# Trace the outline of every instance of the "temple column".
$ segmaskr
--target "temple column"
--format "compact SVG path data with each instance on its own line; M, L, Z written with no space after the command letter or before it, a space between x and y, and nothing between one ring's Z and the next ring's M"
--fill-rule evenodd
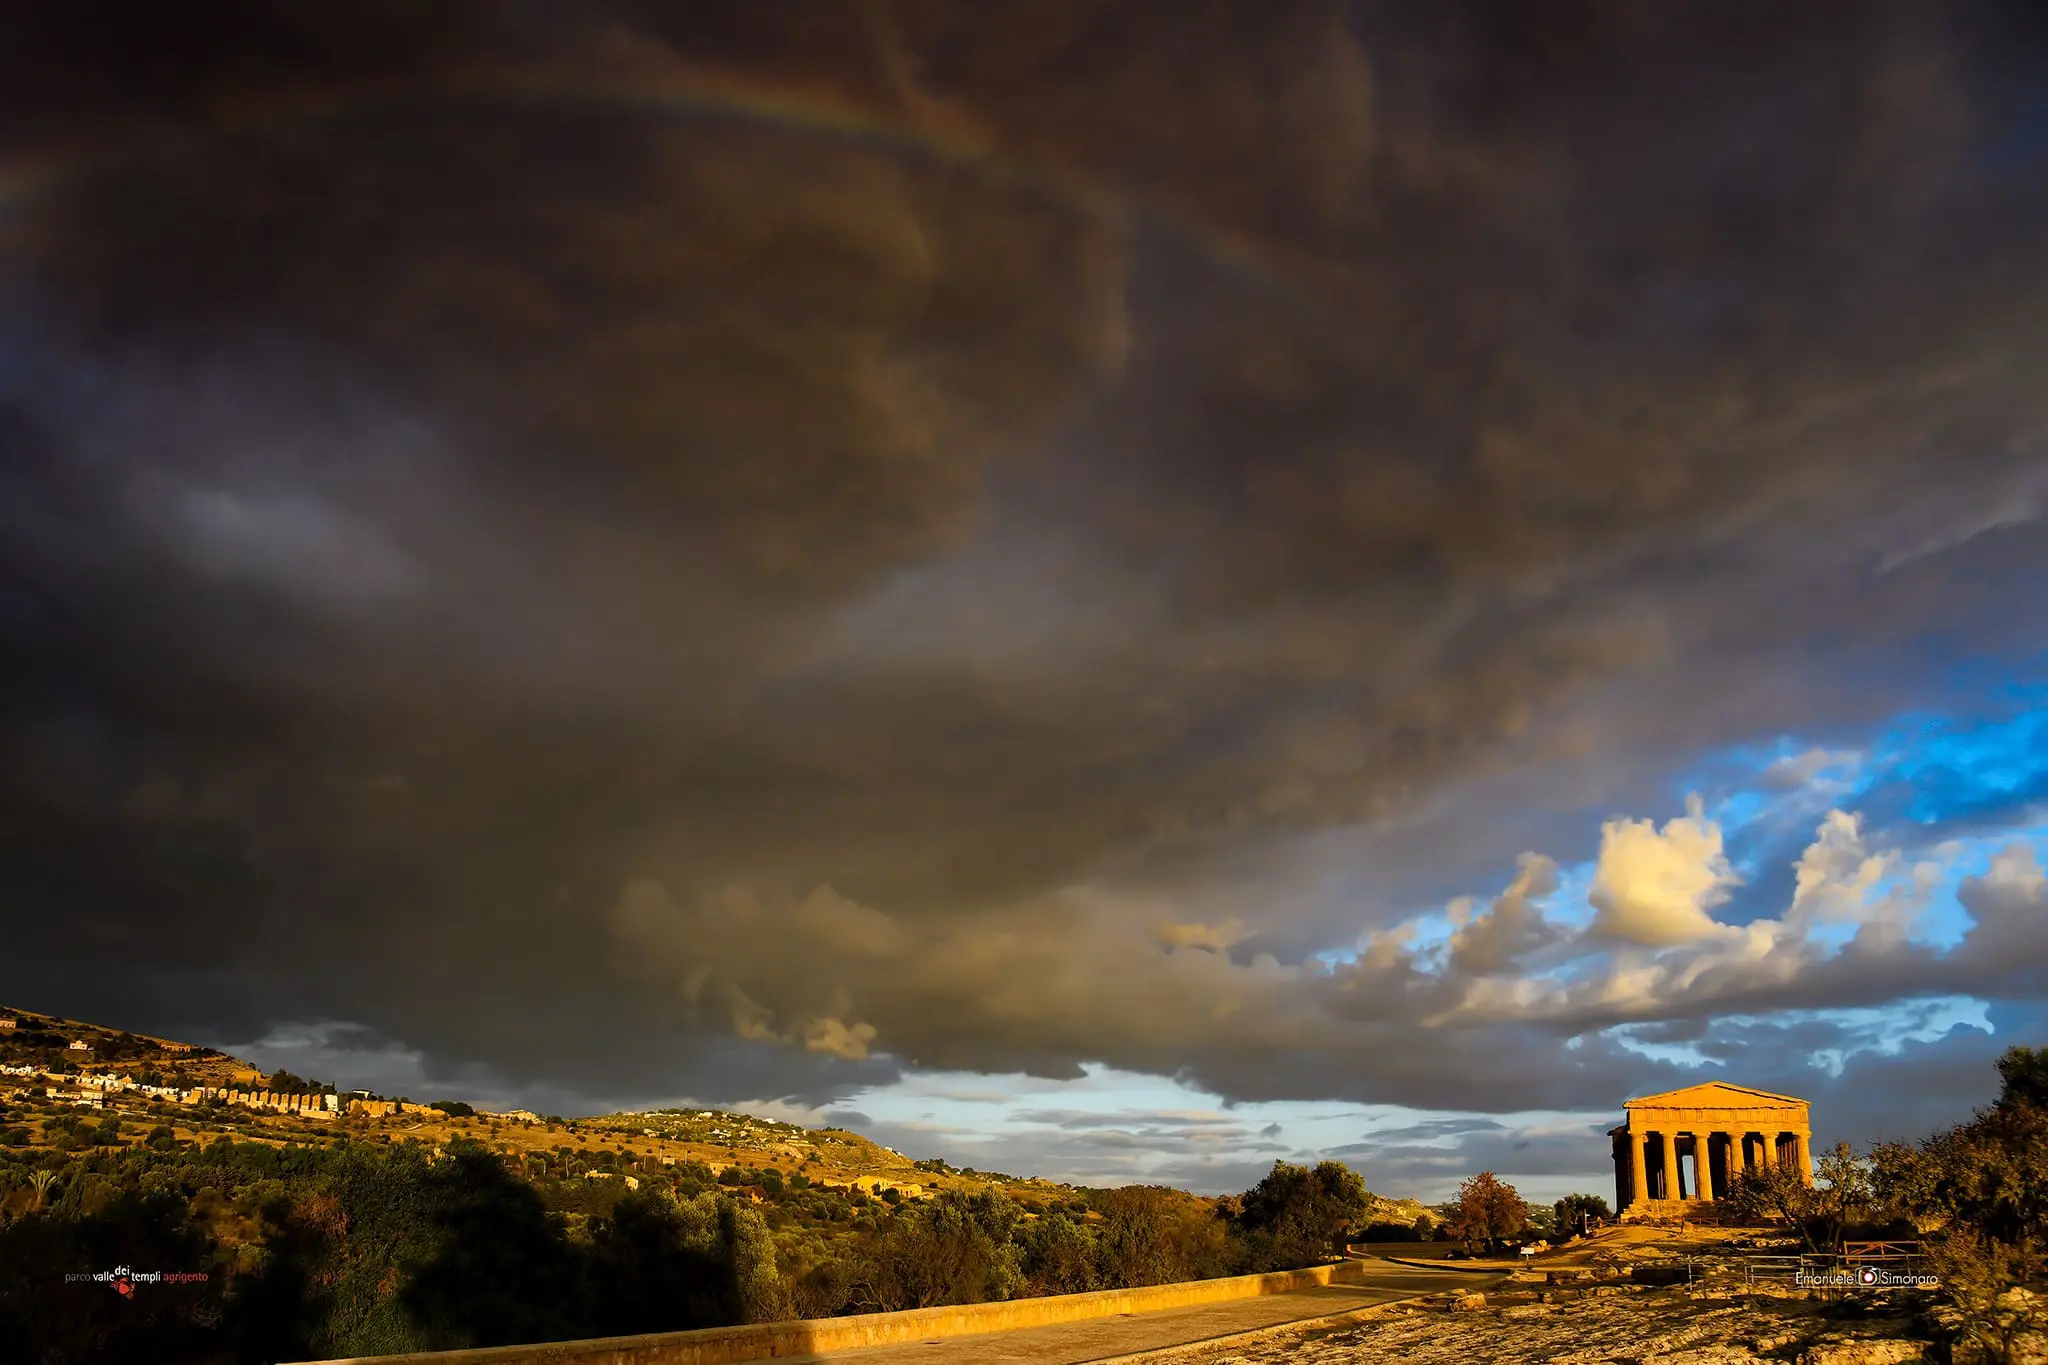
M1705 1201L1715 1200L1715 1185L1712 1170L1712 1158L1713 1132L1695 1133L1694 1141L1697 1183L1696 1198Z
M1630 1132L1627 1139L1631 1171L1631 1203L1644 1206L1649 1200L1647 1148L1645 1136Z
M1803 1184L1812 1185L1812 1166L1809 1134L1801 1132L1795 1134L1795 1158L1798 1176Z
M1662 1148L1662 1197L1667 1200L1681 1199L1681 1185L1676 1150L1675 1135L1668 1129L1660 1133Z
M1748 1150L1750 1134L1746 1131L1731 1135L1731 1183L1748 1173L1749 1168L1749 1155Z

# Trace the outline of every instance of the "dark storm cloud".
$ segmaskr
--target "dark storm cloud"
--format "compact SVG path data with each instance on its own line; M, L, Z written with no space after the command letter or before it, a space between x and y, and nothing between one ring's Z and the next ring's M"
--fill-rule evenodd
M442 1070L596 1095L839 1096L914 1064L1071 1076L1085 1059L1192 1077L1235 1099L1330 1094L1452 1107L1586 1104L1666 1075L1636 1056L1513 1024L1417 1029L1456 1002L1389 952L1301 990L1299 956L1389 922L1393 894L1332 910L1281 876L1216 914L1188 910L1231 864L1311 830L1361 824L1389 889L1513 858L1499 810L1606 796L1700 745L1882 712L1944 673L1929 645L2019 655L2040 641L2039 532L2048 279L2036 99L2044 35L2030 9L1472 4L1406 19L1370 5L628 5L29 8L0 54L0 714L7 994L250 1039L289 1019L358 1022ZM1465 941L1461 970L1499 971L1551 939L1511 889Z

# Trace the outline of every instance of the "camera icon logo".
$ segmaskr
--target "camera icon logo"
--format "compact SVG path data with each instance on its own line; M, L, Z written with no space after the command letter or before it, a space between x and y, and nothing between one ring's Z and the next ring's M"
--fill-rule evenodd
M1863 1267L1859 1273L1860 1282L1865 1286L1875 1285L1878 1278L1878 1271L1872 1267Z

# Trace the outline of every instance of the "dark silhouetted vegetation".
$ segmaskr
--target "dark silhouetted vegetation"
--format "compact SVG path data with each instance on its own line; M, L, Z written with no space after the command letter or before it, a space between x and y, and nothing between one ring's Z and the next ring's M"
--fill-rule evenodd
M1192 1279L1320 1260L1370 1203L1357 1176L1333 1162L1312 1170L1281 1164L1232 1210L1172 1189L1145 1187L1084 1192L1069 1200L1026 1207L994 1185L899 1201L768 1172L658 1163L617 1149L564 1144L552 1152L502 1155L466 1138L438 1150L410 1140L274 1145L219 1136L204 1145L179 1140L169 1124L127 1133L118 1119L49 1112L41 1120L56 1145L0 1151L0 1360L249 1362L453 1349L948 1304ZM138 1284L129 1298L88 1276L122 1266L192 1276L189 1283Z
M2048 1330L2013 1294L2014 1290L2048 1291L2048 1048L2013 1047L1997 1063L2002 1085L1998 1099L1965 1123L1917 1143L1886 1143L1874 1148L1867 1169L1867 1195L1877 1210L1926 1234L1932 1267L1963 1317L1963 1333L1985 1360L2011 1359L2020 1332Z

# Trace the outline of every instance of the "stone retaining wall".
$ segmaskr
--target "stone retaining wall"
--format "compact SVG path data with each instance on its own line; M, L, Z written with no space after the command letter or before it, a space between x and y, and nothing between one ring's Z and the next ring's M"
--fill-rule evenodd
M726 1365L822 1352L963 1336L1216 1303L1362 1280L1363 1263L1347 1261L1315 1268L1141 1288L1011 1300L1000 1302L626 1337L358 1358L333 1365Z

